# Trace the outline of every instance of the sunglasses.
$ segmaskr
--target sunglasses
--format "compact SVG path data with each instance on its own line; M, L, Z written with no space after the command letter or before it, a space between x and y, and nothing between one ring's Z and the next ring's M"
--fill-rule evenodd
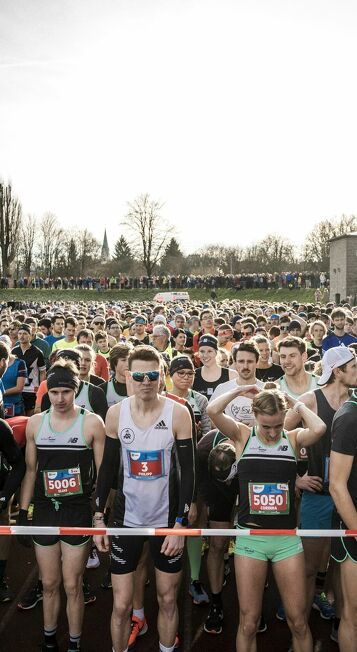
M149 381L157 381L160 375L160 371L156 371L140 372L130 372L130 374L134 381L141 383L144 381L145 377L147 377Z
M280 326L280 330L282 331L286 331L288 330L288 326Z

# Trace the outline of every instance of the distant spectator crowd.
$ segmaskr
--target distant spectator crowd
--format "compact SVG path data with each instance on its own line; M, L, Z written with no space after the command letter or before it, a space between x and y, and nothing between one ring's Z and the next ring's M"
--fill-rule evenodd
M0 281L1 290L13 287L23 289L46 289L101 290L148 289L168 290L183 289L236 289L237 291L247 289L314 289L328 287L329 283L328 275L324 272L290 272L256 274L252 273L204 275L154 275L149 277L144 275L132 277L125 274L120 274L109 277L105 276L97 277L88 276L82 277L62 277L22 276L11 281L3 276Z

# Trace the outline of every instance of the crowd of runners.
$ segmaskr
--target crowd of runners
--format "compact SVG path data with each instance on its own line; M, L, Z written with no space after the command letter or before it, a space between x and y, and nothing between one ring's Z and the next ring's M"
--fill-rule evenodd
M175 528L175 536L120 536L20 535L17 542L34 548L39 574L37 583L21 599L18 609L29 609L43 601L43 651L59 650L56 637L60 604L60 588L63 583L67 602L68 652L80 650L85 604L96 599L87 582L85 569L99 566L98 552L109 555L101 586L113 590L113 612L103 627L111 628L113 652L127 652L147 630L144 593L150 556L154 564L158 607L159 651L171 652L180 646L177 599L186 544L190 575L189 596L195 605L210 605L204 625L205 634L219 636L225 623L221 597L233 552L239 605L236 651L255 652L257 634L267 629L261 604L270 561L281 600L276 605L277 618L288 621L293 652L313 652L313 637L308 624L312 607L331 622L331 636L343 652L357 651L357 543L355 537L316 537L239 535L239 530L293 530L298 526L306 530L357 529L357 308L330 304L272 304L262 301L193 302L159 305L148 302L118 302L60 302L1 306L0 318L0 524L8 524L17 512L19 526L51 526L139 528ZM13 600L6 564L11 552L11 536L1 536L0 541L0 604ZM207 526L214 529L238 528L235 541L221 535L207 538L182 536L182 528ZM202 548L207 547L207 586L201 580Z

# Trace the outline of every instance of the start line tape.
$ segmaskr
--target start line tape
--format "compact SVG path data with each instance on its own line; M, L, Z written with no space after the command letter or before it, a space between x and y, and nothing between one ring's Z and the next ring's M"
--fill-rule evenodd
M234 528L228 529L195 529L183 528L179 530L172 528L129 528L57 527L9 526L0 526L0 535L24 535L91 536L95 535L122 536L181 536L188 537L203 536L207 537L216 536L225 536L230 537L255 535L260 536L291 536L312 537L316 538L323 537L357 537L357 530L345 530L327 529L323 530L299 529L274 530L268 529L238 529Z

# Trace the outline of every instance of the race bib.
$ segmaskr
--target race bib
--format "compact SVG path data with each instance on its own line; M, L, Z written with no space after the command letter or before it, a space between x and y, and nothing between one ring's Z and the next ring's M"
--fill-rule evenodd
M70 496L83 493L81 479L80 468L76 466L76 468L51 471L44 470L43 475L45 491L45 495L50 498Z
M249 494L250 514L271 515L278 515L289 514L290 509L289 488L288 484L284 483L270 483L258 484L250 482L248 488Z
M14 416L15 414L15 408L14 404L9 405L4 407L5 414L5 418L10 418Z
M164 476L164 461L163 450L151 451L137 451L127 450L128 459L129 473L130 477L139 480L155 480Z

